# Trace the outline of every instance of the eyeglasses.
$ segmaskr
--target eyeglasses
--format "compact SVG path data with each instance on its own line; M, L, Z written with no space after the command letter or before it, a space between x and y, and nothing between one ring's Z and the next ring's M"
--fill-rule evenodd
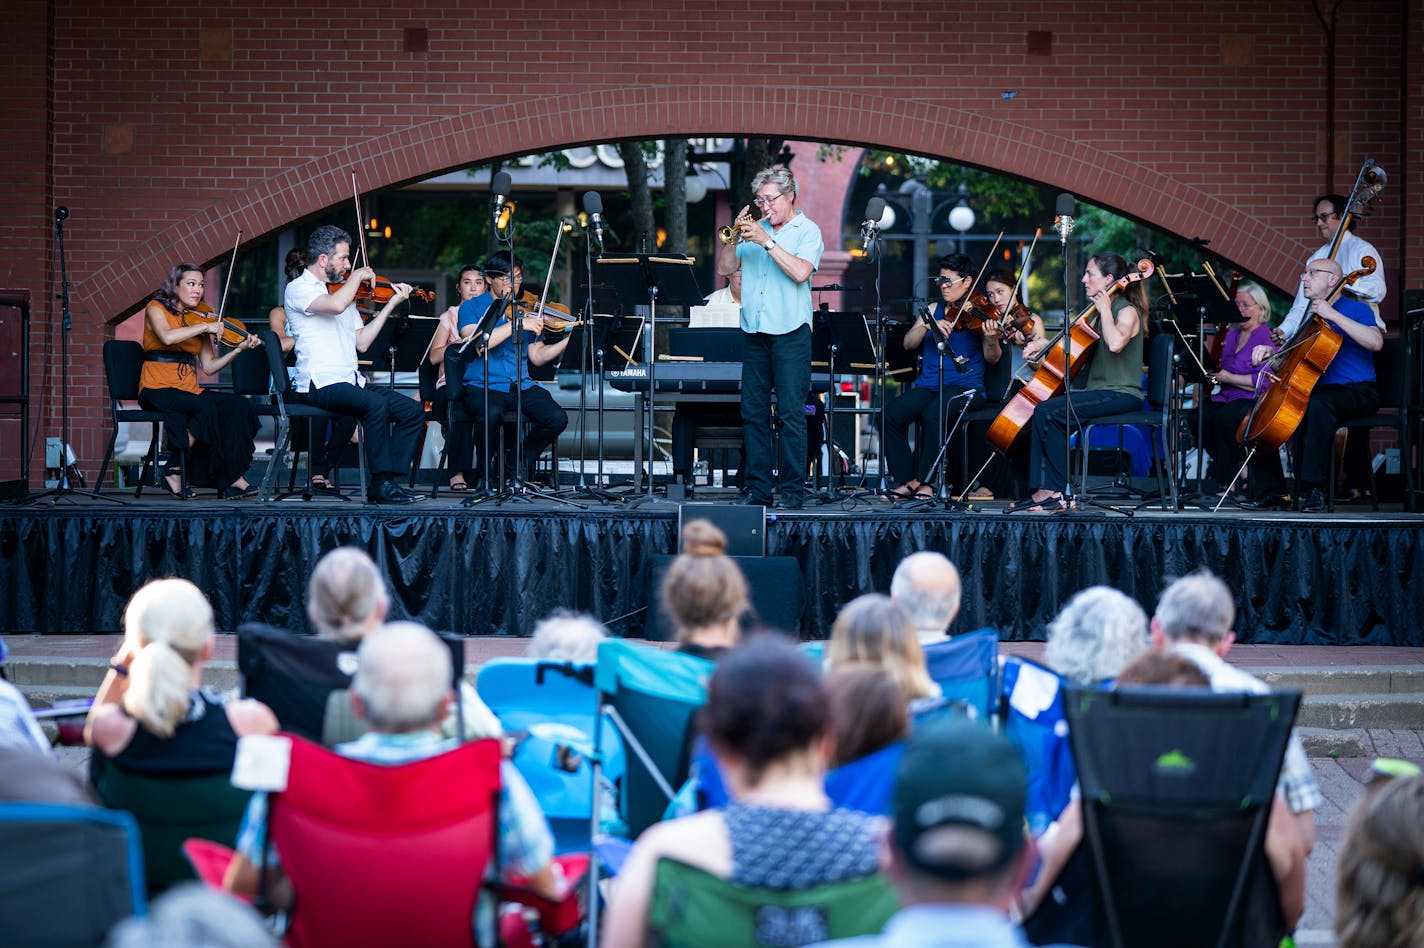
M783 196L784 192L767 197L757 196L752 202L759 208L765 209L774 204L776 200Z
M1332 274L1334 272L1328 269L1316 268L1309 268L1304 272L1308 275Z
M1312 215L1312 221L1318 223L1323 223L1333 219L1338 218L1338 214L1332 211L1324 214L1316 214Z
M954 278L937 277L929 277L930 282L938 286L952 286L968 278L962 276Z

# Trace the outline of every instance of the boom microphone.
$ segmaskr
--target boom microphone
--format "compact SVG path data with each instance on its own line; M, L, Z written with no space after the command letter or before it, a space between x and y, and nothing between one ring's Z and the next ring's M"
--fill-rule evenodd
M865 213L866 219L861 223L860 228L864 251L868 256L873 253L878 238L881 218L884 213L886 206L885 200L878 196L874 196L868 202Z
M582 204L583 210L588 216L592 226L600 254L603 252L604 240L604 221L602 216L603 208L600 194L595 191L588 191L583 195Z
M1054 223L1062 242L1066 242L1068 235L1072 232L1076 208L1076 200L1072 194L1065 192L1058 195L1056 203L1056 215Z
M497 228L502 229L507 226L511 207L507 202L507 198L512 190L512 179L508 172L501 171L494 176L491 186L492 197L492 214Z

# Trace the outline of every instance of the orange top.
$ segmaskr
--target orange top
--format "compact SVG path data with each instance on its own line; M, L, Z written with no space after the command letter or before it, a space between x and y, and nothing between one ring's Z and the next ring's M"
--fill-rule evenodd
M139 389L173 388L199 395L202 390L195 373L195 367L184 363L145 361L142 367ZM193 337L171 346L163 344L150 325L145 310L142 346L145 352L166 352L189 355L197 363L206 335ZM150 305L159 305L172 328L180 328L183 324L181 318L173 314L159 304ZM200 303L197 309L201 311L213 312L206 303Z

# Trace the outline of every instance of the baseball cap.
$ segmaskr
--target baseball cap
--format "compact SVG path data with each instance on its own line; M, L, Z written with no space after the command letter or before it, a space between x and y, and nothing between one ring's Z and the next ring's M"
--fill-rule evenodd
M915 729L902 758L893 795L893 837L897 848L911 866L926 873L952 880L964 880L1006 868L1025 843L1026 770L1013 746L979 722L952 719Z

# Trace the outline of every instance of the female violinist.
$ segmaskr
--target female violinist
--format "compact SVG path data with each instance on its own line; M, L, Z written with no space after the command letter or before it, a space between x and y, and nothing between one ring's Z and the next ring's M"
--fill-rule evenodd
M1011 273L1002 269L989 272L984 279L985 295L1000 315L1000 333L1004 340L1020 348L1031 342L1046 339L1042 320L1036 317L1014 294L1016 284Z
M1277 348L1271 338L1270 304L1264 289L1255 283L1242 283L1235 294L1235 305L1245 320L1225 331L1219 370L1216 375L1220 388L1204 405L1203 446L1211 456L1207 474L1224 490L1231 483L1245 458L1244 448L1237 440L1237 431L1243 418L1250 409L1259 378L1266 366L1252 364L1252 355L1256 346L1266 346L1273 351Z
M431 405L444 430L448 411L449 390L447 386L444 357L448 346L460 337L458 313L463 303L488 292L488 284L481 268L473 263L462 267L458 274L457 287L459 302L449 307L441 314L430 348L429 360L439 368L436 392ZM473 446L471 431L467 426L462 425L445 432L449 447L448 456L449 486L452 491L461 492L468 490L464 472L472 466Z
M937 282L942 299L927 318L917 319L903 337L905 349L922 348L922 369L914 384L886 407L885 454L891 475L898 485L888 492L892 500L933 497L932 467L940 449L946 411L958 412L966 397L977 403L984 399L985 365L997 363L1002 356L998 328L992 313L979 311L988 307L971 303L961 312L966 302L983 296L971 295L974 268L966 255L957 252L940 258ZM918 423L916 452L911 457L910 426ZM948 451L948 459L957 469L960 453ZM939 349L940 338L946 339L945 352Z
M1061 496L1070 474L1064 468L1070 429L1075 426L1068 419L1069 400L1075 420L1080 421L1133 410L1142 404L1142 378L1147 302L1141 281L1129 283L1125 291L1114 296L1110 291L1114 284L1129 275L1129 264L1116 253L1099 253L1089 258L1081 281L1096 311L1097 331L1101 337L1089 362L1085 389L1045 400L1034 408L1031 425L1029 485L1032 489L1030 510L1038 512L1062 512L1068 509ZM1033 360L1048 346L1034 342L1025 347L1025 359Z
M189 457L187 472L190 483L217 486L219 498L246 498L258 493L244 477L252 461L258 418L252 406L243 396L201 388L195 370L214 375L229 365L241 351L261 345L257 334L248 334L224 355L218 353L217 340L224 335L225 323L203 302L204 272L197 264L178 263L145 308L143 339L144 356L138 400L143 408L163 413L166 436L174 452L164 474L169 492L186 500L194 494L181 486L176 451L186 451Z

